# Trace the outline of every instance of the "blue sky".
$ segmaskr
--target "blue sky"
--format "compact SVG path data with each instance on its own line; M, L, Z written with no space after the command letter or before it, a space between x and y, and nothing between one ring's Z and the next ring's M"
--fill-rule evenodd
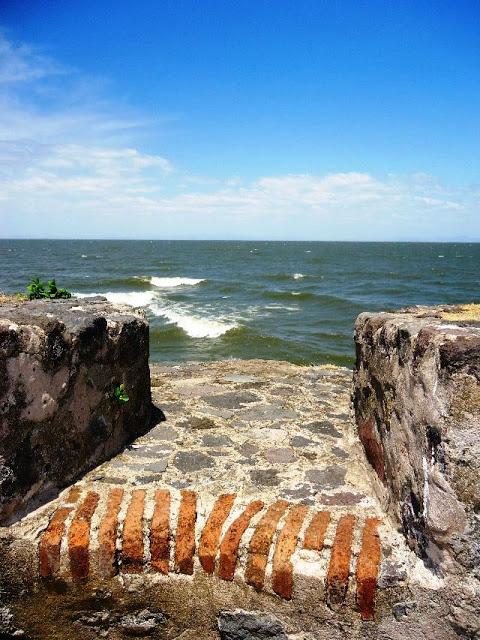
M127 1L69 2L5 0L0 13L0 213L3 237L99 237L417 240L480 239L480 5L474 0L467 2L287 1Z

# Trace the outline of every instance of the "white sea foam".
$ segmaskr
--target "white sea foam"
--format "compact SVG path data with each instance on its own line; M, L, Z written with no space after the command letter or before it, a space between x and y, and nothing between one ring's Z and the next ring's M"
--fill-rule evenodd
M142 292L114 292L92 293L87 294L81 293L73 293L77 297L82 298L98 296L103 296L110 302L114 304L123 304L130 305L134 307L145 307L152 303L155 298L155 292L151 291L146 291Z
M300 273L294 273L293 276L294 279L296 280L304 278L304 274Z
M156 303L149 306L150 311L155 315L163 317L175 324L191 337L196 338L217 338L238 326L235 323L223 321L216 319L196 316L189 313L183 309L169 307Z
M205 281L205 279L201 279L182 277L156 277L154 276L146 279L149 282L154 286L161 288L169 288L181 286L193 286L201 283Z
M292 312L295 312L299 311L299 307L295 307L281 304L273 303L272 304L264 306L264 309L269 311L272 310L284 310Z
M155 291L146 291L142 292L112 292L90 293L74 293L73 295L80 298L88 298L101 295L114 304L124 304L136 307L144 307L154 315L165 318L179 327L189 336L195 338L217 338L238 326L234 321L222 318L202 317L191 314L189 310L179 305L175 305L165 300Z

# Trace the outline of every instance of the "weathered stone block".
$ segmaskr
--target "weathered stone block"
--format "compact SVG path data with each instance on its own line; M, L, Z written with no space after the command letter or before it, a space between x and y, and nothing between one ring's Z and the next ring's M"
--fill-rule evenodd
M480 456L480 306L470 305L464 307L411 308L397 313L361 314L357 319L355 333L357 359L354 380L354 402L358 432L369 460L387 490L391 510L400 522L411 547L432 567L443 575L466 571L471 577L480 578L480 527L478 521L480 506L479 460Z
M86 471L118 452L126 443L147 430L150 424L152 408L148 362L149 347L148 324L144 316L128 307L111 306L102 297L93 299L47 300L7 303L0 306L0 522L5 522L51 496L60 488L73 481ZM114 395L115 386L124 384L129 399L121 403Z

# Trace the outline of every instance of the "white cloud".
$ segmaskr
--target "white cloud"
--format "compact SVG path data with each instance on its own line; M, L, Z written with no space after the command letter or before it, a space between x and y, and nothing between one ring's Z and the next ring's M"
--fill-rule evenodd
M382 177L355 171L323 175L301 174L263 176L248 182L238 176L226 176L223 180L176 170L170 161L161 155L143 152L138 142L153 123L148 119L97 96L96 83L62 67L53 60L24 45L16 46L0 35L0 203L1 235L21 236L30 234L34 220L44 221L38 233L43 236L48 225L66 237L87 231L90 236L109 234L112 218L123 235L203 237L210 235L230 237L237 235L287 237L368 237L374 232L396 235L398 220L415 232L427 233L443 221L447 228L457 229L461 220L466 230L478 211L478 187L450 188L426 173L414 173L410 176L389 175Z
M6 39L0 32L0 84L10 85L39 80L49 76L62 74L66 72L59 64L47 56L38 53L27 45L15 45Z

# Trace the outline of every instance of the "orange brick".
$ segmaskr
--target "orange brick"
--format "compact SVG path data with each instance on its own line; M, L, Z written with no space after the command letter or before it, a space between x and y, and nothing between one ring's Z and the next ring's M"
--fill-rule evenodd
M363 620L372 620L374 617L376 588L381 554L381 548L378 527L381 521L376 518L367 518L365 524L362 536L362 546L358 557L356 571L357 592L356 593L357 605Z
M340 518L338 522L326 580L326 595L328 604L333 605L340 604L344 601L348 588L351 552L354 526L356 520L353 515L345 515Z
M107 577L111 577L117 572L116 559L116 545L118 522L118 516L124 493L123 489L119 488L114 488L109 492L105 514L102 519L99 527L98 540L98 560L99 570L102 576Z
M145 490L134 490L132 495L125 519L123 530L122 563L122 572L127 573L141 573L143 570L144 551L143 532L143 524L145 497Z
M205 571L212 574L215 568L215 559L222 528L230 512L234 502L235 494L224 494L219 497L216 502L203 529L199 545L198 553L200 562Z
M279 500L272 504L267 510L258 523L250 542L245 577L246 582L259 590L263 588L265 573L269 552L277 527L279 521L287 508L289 503L285 500Z
M180 506L177 523L175 551L175 571L189 575L193 574L193 561L195 550L195 539L196 505L197 497L195 492L191 491L182 491L182 500Z
M328 512L323 511L315 513L305 533L303 547L305 549L320 551L323 549L325 536L328 525L330 521L330 513Z
M169 571L170 545L170 492L167 490L158 490L155 494L155 505L151 528L150 539L151 565L153 569L167 575Z
M58 508L54 513L50 521L39 542L39 572L42 578L47 578L52 577L60 570L60 549L61 543L65 529L65 524L66 520L73 509L73 506ZM66 501L69 505L73 505L78 499L80 495L80 491L79 487L75 486L70 489Z
M89 552L90 530L91 521L99 500L98 494L94 492L89 492L77 510L71 523L68 535L68 544L70 563L70 569L72 578L79 580L87 578L89 571Z
M292 597L293 584L293 569L291 561L291 557L295 550L298 539L298 535L308 511L308 507L303 505L295 505L288 513L286 521L278 538L273 559L272 582L273 589L276 593L284 598L289 599Z
M60 548L61 542L65 529L65 521L73 509L62 507L56 510L51 518L47 528L42 535L39 544L39 570L41 577L46 578L52 577L59 571L60 565Z
M236 566L239 545L242 537L249 524L252 517L257 513L262 510L264 505L262 501L256 500L248 505L241 515L235 519L226 532L220 545L220 557L218 575L225 580L233 580Z

